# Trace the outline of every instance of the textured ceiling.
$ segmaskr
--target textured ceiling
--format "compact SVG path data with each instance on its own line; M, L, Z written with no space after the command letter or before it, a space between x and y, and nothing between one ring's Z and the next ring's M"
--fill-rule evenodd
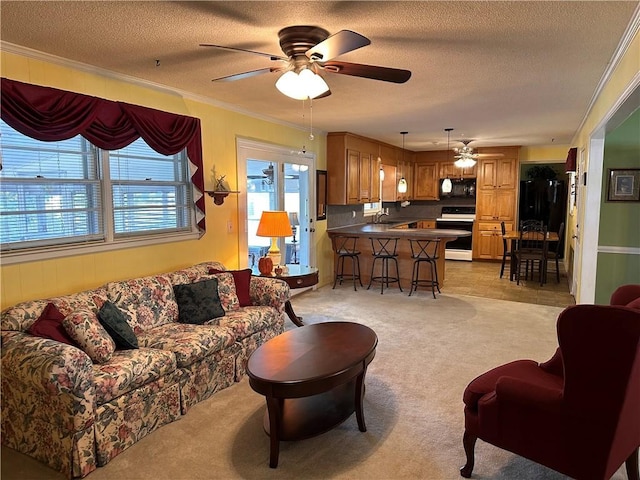
M210 82L214 78L275 65L267 57L198 46L204 42L281 55L277 33L283 26L316 25L334 33L347 28L370 38L371 45L341 56L337 60L407 69L414 73L406 84L394 84L326 72L325 76L333 95L313 102L313 128L326 131L349 131L397 145L403 143L399 131L408 131L406 147L417 151L445 148L445 127L453 127L452 140L473 139L471 146L569 144L640 2L591 1L353 2L195 2L9 1L0 2L0 40L209 98L236 108L301 126L309 123L308 107L303 120L303 104L279 94L274 85L279 73L269 73L233 82Z

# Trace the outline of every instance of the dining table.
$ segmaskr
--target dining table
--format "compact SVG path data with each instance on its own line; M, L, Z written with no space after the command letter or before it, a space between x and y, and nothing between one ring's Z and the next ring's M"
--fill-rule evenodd
M516 248L516 243L520 238L520 230L511 230L504 233L503 237L504 239L510 241L510 252L514 252ZM510 255L510 281L513 281L515 272L517 267L516 263L516 259L514 255ZM546 233L548 243L559 242L559 237L558 232L551 231ZM537 235L537 232L529 232L523 236L523 240L534 239L533 235ZM545 270L544 274L546 279L546 263L545 266Z

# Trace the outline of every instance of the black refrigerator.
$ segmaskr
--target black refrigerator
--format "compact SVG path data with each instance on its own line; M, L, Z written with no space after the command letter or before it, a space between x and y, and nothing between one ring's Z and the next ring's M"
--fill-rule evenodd
M565 221L566 213L567 193L568 183L562 180L549 180L535 179L537 180L520 181L519 214L519 220L542 220L547 227L548 231L553 231L558 232L560 224ZM560 252L564 252L564 239L560 239ZM556 246L549 246L553 248Z

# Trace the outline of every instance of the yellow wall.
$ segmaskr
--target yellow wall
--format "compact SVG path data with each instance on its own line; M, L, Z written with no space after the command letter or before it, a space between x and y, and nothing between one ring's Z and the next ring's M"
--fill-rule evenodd
M205 188L211 189L211 170L214 165L218 174L225 174L232 189L237 189L236 140L238 136L295 148L305 143L307 150L316 154L318 169L326 169L326 134L318 132L312 146L308 144L308 131L281 125L223 109L191 97L187 98L177 93L139 85L116 79L7 52L1 52L0 65L3 77L28 83L53 87L112 100L116 100L195 117L201 118ZM109 281L165 272L203 261L218 260L230 268L242 266L239 257L239 233L244 234L244 228L238 226L238 195L230 195L222 206L215 206L210 198L206 197L206 234L198 240L186 241L93 254L88 254L12 265L0 266L1 289L0 309L24 300L49 297L96 287ZM329 281L331 264L326 253L318 249L318 259L321 275L321 284ZM321 248L326 248L326 220L316 224L316 243ZM227 220L233 221L233 233L227 233Z
M528 147L524 146L519 149L519 158L520 162L531 162L556 163L565 162L570 145L548 145L544 146L532 146Z
M572 145L578 148L578 152L584 151L584 157L586 161L586 169L588 173L590 157L589 146L590 139L596 128L600 128L603 121L617 102L633 82L640 72L640 31L637 31L624 55L596 99L586 118L582 127L578 132L573 140ZM584 224L588 221L593 221L592 217L585 218L585 212L576 212L570 219L567 226L569 239L576 233L576 224ZM582 265L595 263L598 259L582 257L578 263L578 275L580 275ZM580 286L578 285L576 296L576 302L581 303Z

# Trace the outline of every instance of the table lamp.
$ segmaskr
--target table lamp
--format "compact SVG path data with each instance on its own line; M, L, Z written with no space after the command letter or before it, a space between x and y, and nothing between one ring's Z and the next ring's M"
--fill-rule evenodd
M279 265L281 261L281 257L280 250L278 246L278 238L292 236L292 230L289 221L289 217L286 211L263 211L257 230L256 235L263 237L271 237L271 245L266 256L272 259L273 265Z
M292 242L293 258L291 263L296 264L298 263L297 256L296 236L297 228L299 225L298 212L289 212L289 221L292 228L293 235Z

